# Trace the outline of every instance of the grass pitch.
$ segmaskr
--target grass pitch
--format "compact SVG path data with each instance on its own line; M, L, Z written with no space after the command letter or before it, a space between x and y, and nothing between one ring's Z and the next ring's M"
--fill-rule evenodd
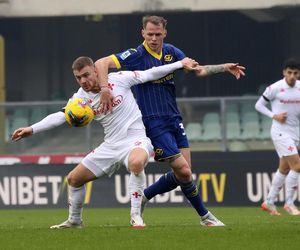
M145 220L148 225L145 229L133 229L129 227L129 209L84 209L84 222L86 227L82 229L49 230L49 226L64 221L67 217L67 209L0 210L0 250L19 249L79 249L83 250L90 249L144 249L189 249L288 249L300 249L300 216L290 216L280 209L281 216L271 216L257 208L242 208L210 208L212 212L225 223L227 227L211 228L206 228L199 225L199 219L193 209L189 208L146 208L145 215Z

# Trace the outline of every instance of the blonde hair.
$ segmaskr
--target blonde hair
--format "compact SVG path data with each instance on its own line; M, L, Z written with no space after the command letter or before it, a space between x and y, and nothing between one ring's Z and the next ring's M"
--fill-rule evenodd
M142 23L144 30L148 22L155 24L156 25L162 24L163 28L165 29L167 25L167 20L162 17L158 16L144 16L142 20Z
M90 57L82 56L74 60L73 65L72 63L72 68L73 72L75 70L79 71L80 70L86 66L93 66L94 64L93 60Z

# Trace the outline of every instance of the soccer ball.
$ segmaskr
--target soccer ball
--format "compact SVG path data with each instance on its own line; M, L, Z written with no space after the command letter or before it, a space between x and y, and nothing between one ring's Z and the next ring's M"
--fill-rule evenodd
M65 114L66 120L71 126L80 127L86 126L88 124L92 121L94 117L94 113L93 110L88 101L82 98L74 98L73 100L69 102L65 108Z

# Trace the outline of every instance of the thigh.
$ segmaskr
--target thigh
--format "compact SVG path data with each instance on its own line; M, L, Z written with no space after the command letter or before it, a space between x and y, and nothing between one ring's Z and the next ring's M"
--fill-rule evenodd
M111 176L114 172L118 170L122 164L121 163L122 155L124 155L124 152L115 145L110 145L106 143L102 143L101 145L91 152L82 160L82 164L88 169L97 177L99 177L106 174L106 175Z
M189 148L183 148L185 149L180 149L182 156L184 157L188 164L190 168L192 167L191 162L191 153Z
M175 121L174 128L174 134L178 148L181 149L189 149L189 145L186 133L181 119L179 118L178 117Z
M151 140L152 144L154 148L155 156L155 160L158 161L172 160L180 156L180 149L188 149L189 147L188 141L185 132L182 122L182 119L179 117L175 117L173 118L163 119L159 119L147 120L145 124L147 128L147 134Z
M150 157L153 153L153 147L149 138L147 137L146 136L144 132L140 133L134 134L128 134L128 138L123 142L123 146L121 146L124 150L125 148L124 154L125 152L125 158L123 162L127 169L131 171L135 171L134 166L141 166L142 169L146 164L147 164Z
M298 146L298 142L294 140L289 136L287 134L281 133L276 133L278 134L272 133L272 138L274 146L279 157L281 158L285 156L287 156L298 155L298 151L297 146Z
M288 165L288 168L294 170L298 172L300 171L300 158L298 154L294 154L296 155L287 156L283 157L283 158L287 164L284 165Z
M150 138L154 148L155 158L156 161L164 161L176 157L180 155L180 151L177 145L176 139L173 133L171 132L165 132L162 134L154 138Z

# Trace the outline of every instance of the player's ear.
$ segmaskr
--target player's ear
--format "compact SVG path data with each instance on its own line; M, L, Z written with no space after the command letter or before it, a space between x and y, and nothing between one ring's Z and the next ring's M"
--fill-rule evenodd
M97 70L94 64L93 70L96 75L98 75Z
M141 31L141 34L144 39L145 37L145 32L143 28Z
M167 30L165 28L164 33L164 39L167 35Z

